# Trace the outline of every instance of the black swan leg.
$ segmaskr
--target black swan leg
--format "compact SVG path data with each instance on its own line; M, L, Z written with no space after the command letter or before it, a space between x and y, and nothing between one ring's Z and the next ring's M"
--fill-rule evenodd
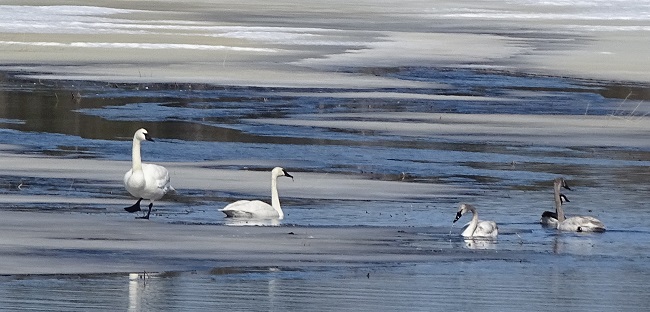
M149 219L151 211L152 211L153 203L151 203L150 202L148 211L146 215L147 216L139 217L137 218L141 219Z

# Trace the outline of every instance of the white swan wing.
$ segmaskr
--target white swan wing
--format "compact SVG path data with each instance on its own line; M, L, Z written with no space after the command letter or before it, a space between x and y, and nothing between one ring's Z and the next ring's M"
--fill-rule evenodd
M264 202L257 200L252 201L246 200L241 200L230 204L220 210L228 217L262 218L277 218L278 214L272 206Z
M246 208L245 208L250 201L246 200L242 200L229 204L225 207L219 210L220 211L224 213L227 217L244 218L252 218L253 216L250 212L246 211Z
M148 185L147 187L152 189L156 188L164 194L175 189L171 186L169 172L165 167L159 165L153 164L142 164L142 169L144 173ZM148 186L151 185L151 187Z
M473 236L476 237L497 237L498 233L498 228L497 224L493 221L479 221L479 222Z

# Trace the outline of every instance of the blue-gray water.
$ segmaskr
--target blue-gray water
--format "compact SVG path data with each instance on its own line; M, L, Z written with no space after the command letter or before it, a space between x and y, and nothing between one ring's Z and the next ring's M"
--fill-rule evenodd
M216 268L212 271L153 273L130 280L128 273L104 275L8 276L0 278L0 306L7 310L60 310L202 311L208 309L249 310L370 311L465 311L470 310L501 311L540 310L577 311L643 310L647 305L650 240L649 211L645 205L650 191L645 174L650 160L650 151L634 148L543 146L486 142L467 143L433 137L415 139L377 132L343 131L308 127L259 125L241 120L336 112L433 112L580 115L618 115L622 101L648 100L648 88L548 77L514 76L496 72L418 68L401 68L380 73L395 77L449 84L452 88L436 90L407 90L412 93L505 97L519 101L462 101L391 99L346 99L323 96L322 92L345 92L350 90L315 90L270 88L214 87L206 85L126 85L74 82L31 82L5 78L0 85L0 143L21 146L20 152L58 157L129 160L129 139L136 128L146 127L160 142L142 147L148 161L238 160L227 168L265 170L266 166L255 166L256 160L274 161L293 172L343 173L367 179L442 183L460 187L468 191L436 201L418 199L385 201L315 200L283 198L287 217L281 225L341 227L424 227L417 242L403 242L423 250L445 253L467 252L471 257L427 263L374 264L371 258L366 265L302 268ZM537 222L542 211L552 208L549 190L556 175L563 175L572 182L571 204L605 221L609 230L602 234L569 234L541 228ZM225 219L214 209L244 195L179 188L180 200L174 205L157 208L156 219L171 223L224 225ZM484 250L468 250L464 241L448 235L459 198L479 203L500 226L500 241ZM101 186L73 186L64 179L23 179L32 194L68 194L109 197L123 189L107 190ZM114 207L67 207L41 205L51 213L116 213ZM2 176L2 193L11 193L12 176ZM16 204L2 209L22 210L35 209L28 204ZM319 93L318 97L287 95L292 92ZM503 259L493 258L500 253L509 254ZM397 93L404 90L378 90Z
M587 258L577 259L561 259L544 255L539 260L518 262L494 261L438 262L433 264L403 265L347 269L335 268L316 269L309 271L294 271L277 268L238 269L234 268L211 272L146 275L129 279L129 275L61 276L30 277L1 281L0 288L3 293L3 310L112 311L202 311L209 310L254 311L463 311L473 310L494 311L548 310L569 311L640 311L648 304L648 297L643 295L650 275L646 266L635 262L595 261Z

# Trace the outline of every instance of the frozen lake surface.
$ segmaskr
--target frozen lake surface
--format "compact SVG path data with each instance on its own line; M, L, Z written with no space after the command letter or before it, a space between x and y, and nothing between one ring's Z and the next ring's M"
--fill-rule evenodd
M2 144L10 145L2 177L5 220L11 215L17 226L5 228L5 262L2 303L3 307L66 310L84 309L193 310L224 308L232 310L401 310L466 310L480 305L498 311L518 311L523 304L541 309L578 310L636 310L642 306L648 284L649 214L645 204L649 189L644 180L650 149L633 135L637 126L645 130L641 88L556 78L524 77L484 71L442 71L430 68L409 68L388 73L401 79L428 79L451 86L443 90L406 90L376 90L366 95L346 90L314 90L130 84L112 85L94 83L3 81ZM139 253L137 244L156 250L158 244L139 240L151 235L172 246L214 235L228 241L228 225L252 225L226 219L216 210L237 199L268 197L268 168L282 165L297 178L280 180L279 186L286 220L261 225L277 225L278 241L259 241L239 232L228 245L207 243L204 254L170 249L171 258ZM119 181L129 165L130 137L134 127L145 126L158 141L142 146L145 161L166 163L179 194L155 206L151 224L161 231L187 232L175 242L140 225L121 209L131 202ZM604 234L570 234L542 228L537 222L542 211L552 209L552 178L563 175L571 182L569 213L595 215L609 228ZM459 201L475 202L484 218L498 221L501 233L497 243L463 241L451 224ZM480 131L441 130L439 137L421 129L438 119L483 115L485 119L495 118L498 138L486 139ZM305 244L317 243L320 231L339 231L338 245L347 240L370 249L357 254L339 246L315 258L310 252L287 249L286 235L304 235ZM538 139L523 128L503 139L509 120L528 120L531 128L550 120L563 130ZM583 117L601 119L606 134L591 138L579 121ZM599 141L616 138L620 122L627 136L611 146L600 146ZM31 262L50 264L30 271L19 258L26 251ZM557 121L573 115L579 131ZM8 274L18 268L25 272L53 272L49 274ZM399 248L392 256L376 246ZM377 230L387 235L364 241ZM18 242L16 230L30 237ZM113 222L93 229L92 222ZM381 122L383 131L365 122ZM49 223L51 228L42 233L36 230ZM623 100L632 91L637 98ZM140 239L131 236L138 227ZM102 260L111 263L101 271ZM572 134L585 141L575 143Z
M297 6L292 0L269 3L227 1L209 7L193 1L181 8L174 2L159 1L156 11L134 2L112 3L113 7L74 5L48 6L0 4L0 79L0 307L7 310L80 311L200 311L220 309L238 311L466 311L470 310L639 311L648 307L650 234L648 194L650 88L644 83L614 81L648 81L646 49L650 20L648 1L514 1L477 4L454 1L387 2L378 7L373 1L320 3L316 1ZM122 209L134 203L120 181L130 166L131 137L142 126L157 140L142 145L143 161L165 164L178 193L156 203L150 221L136 220ZM553 209L552 180L559 175L569 180L567 215L594 215L608 226L605 234L562 233L539 226L541 212ZM239 221L227 219L217 210L238 199L269 199L269 169L281 165L296 178L278 180L285 220ZM497 221L500 233L497 242L464 241L452 224L459 202L475 203L482 219Z

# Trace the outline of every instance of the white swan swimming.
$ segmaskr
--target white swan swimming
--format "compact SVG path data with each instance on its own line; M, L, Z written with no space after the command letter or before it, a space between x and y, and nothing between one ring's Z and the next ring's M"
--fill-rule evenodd
M454 220L454 223L460 219L462 215L468 212L472 212L472 219L465 229L461 234L463 237L470 238L496 238L498 234L498 228L497 224L493 221L482 221L478 219L478 214L475 208L471 204L462 203L459 207L458 211Z
M247 200L240 200L230 204L220 210L228 217L239 217L252 218L267 219L276 218L280 220L284 218L284 214L281 208L277 187L277 177L282 176L293 178L287 171L280 167L275 167L271 173L271 205L258 200L251 201Z
M568 218L565 217L562 205L556 205L557 209L557 218L558 222L557 225L557 229L562 231L581 232L604 232L606 229L604 224L599 220L593 217L589 216L576 216ZM558 180L564 181L564 178L556 178L556 184ZM558 200L556 198L556 203Z
M134 134L132 146L132 168L124 175L124 184L127 191L133 196L140 199L133 205L124 209L129 212L133 213L141 210L140 203L143 199L148 199L150 202L148 211L146 215L138 218L145 219L149 219L150 214L153 206L153 202L163 197L167 193L175 190L170 184L169 174L167 169L159 165L142 163L141 160L140 146L142 141L153 141L146 129L139 129Z
M566 181L562 178L555 178L554 181L554 198L555 212L548 211L544 211L541 217L540 222L543 226L556 228L558 223L557 214L560 206L566 202L570 202L565 195L560 193L560 189L564 188L568 190L571 190Z

